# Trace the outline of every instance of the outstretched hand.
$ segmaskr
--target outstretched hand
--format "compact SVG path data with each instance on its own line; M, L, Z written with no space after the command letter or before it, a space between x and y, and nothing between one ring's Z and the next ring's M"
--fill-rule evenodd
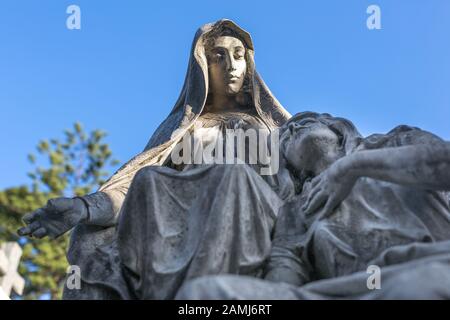
M357 179L348 172L343 171L337 161L319 175L314 178L311 182L311 186L309 194L306 201L302 207L303 212L307 215L311 214L320 209L323 215L328 215L349 195Z
M46 206L35 211L27 214L23 218L23 220L27 225L17 231L20 236L32 236L37 238L41 238L48 236L53 239L58 237L71 229L80 222L86 219L88 214L86 205L80 198L56 198L48 201Z

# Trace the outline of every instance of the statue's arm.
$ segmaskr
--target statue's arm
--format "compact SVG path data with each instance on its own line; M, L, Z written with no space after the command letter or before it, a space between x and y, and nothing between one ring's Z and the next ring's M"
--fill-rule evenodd
M120 211L135 173L144 165L151 165L159 162L159 157L153 159L151 154L143 152L128 162L107 182L95 193L79 197L71 198L62 197L49 200L45 206L27 214L22 218L26 225L18 230L19 236L31 236L39 238L47 236L51 238L57 238L74 227L79 224L87 224L108 227L116 225L119 219ZM161 150L155 150L155 154L164 151L162 147Z
M450 190L450 143L428 132L415 128L399 126L386 135L379 138L375 145L369 136L364 143L371 147L350 154L340 159L311 181L312 187L309 195L302 208L303 212L307 215L320 210L324 216L331 213L336 206L348 196L357 180L361 177L365 177L423 189L443 191Z
M450 143L446 142L436 144L425 144L404 146L371 150L356 152L340 160L342 167L342 172L348 172L356 178L361 177L367 177L399 184L434 190L450 190Z
M152 165L162 165L165 158L165 153L167 146L162 145L152 149L152 139L145 150L130 160L125 164L104 184L100 188L97 192L81 197L87 207L88 213L88 217L83 223L88 224L102 226L106 227L116 225L120 214L120 210L128 192L128 190L137 171L145 166ZM163 131L159 133L163 136ZM153 153L148 153L153 151Z
M25 215L23 219L26 225L18 230L19 236L32 236L38 238L48 236L53 239L57 238L79 224L87 224L108 227L115 225L117 222L121 205L126 194L121 190L114 189L113 191L108 191L104 192L100 191L86 196L71 198L60 197L49 200L47 205L32 212Z
M100 191L81 197L87 208L87 218L84 223L93 225L104 226L112 226L117 224L119 213L127 192L129 188L123 187L122 188Z

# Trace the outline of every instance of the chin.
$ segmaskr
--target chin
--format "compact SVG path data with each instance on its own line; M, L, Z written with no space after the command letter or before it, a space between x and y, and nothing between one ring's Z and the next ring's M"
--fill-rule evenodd
M228 86L226 90L226 91L228 95L233 96L237 95L239 92L239 88L232 86L234 87Z

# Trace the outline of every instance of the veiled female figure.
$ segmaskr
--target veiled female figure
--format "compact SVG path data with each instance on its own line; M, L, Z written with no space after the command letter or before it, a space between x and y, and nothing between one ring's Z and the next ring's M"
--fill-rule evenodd
M199 29L194 38L185 82L179 98L170 114L154 133L144 151L128 162L94 194L72 199L64 198L50 200L47 206L28 215L24 219L28 225L18 233L41 237L46 236L57 237L75 226L68 255L69 263L80 267L82 283L81 290L65 289L64 297L80 299L93 298L114 298L163 299L172 298L184 281L203 275L228 273L260 276L262 266L270 251L271 242L270 237L278 209L282 205L280 182L284 174L261 176L258 164L252 166L245 164L226 165L214 164L190 165L174 163L171 154L186 133L201 128L203 133L199 138L200 143L207 143L228 129L255 129L270 132L283 124L290 116L274 97L255 70L253 55L253 45L249 34L230 20L220 20Z

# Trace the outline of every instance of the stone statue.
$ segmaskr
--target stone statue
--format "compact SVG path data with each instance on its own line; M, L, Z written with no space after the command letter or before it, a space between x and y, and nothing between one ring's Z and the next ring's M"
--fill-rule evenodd
M350 121L325 114L306 112L291 117L269 90L255 69L253 44L249 34L230 20L222 20L200 27L194 38L185 82L178 100L167 118L158 128L143 151L123 166L95 193L81 197L51 199L46 206L24 217L26 226L19 230L20 235L55 238L73 229L68 256L69 264L79 266L82 288L65 287L64 299L123 299L222 298L227 299L450 298L450 147L449 143L430 133L412 127L400 126L385 134L362 137ZM371 286L368 279L370 270L380 271L382 282ZM234 144L235 139L244 143L244 148ZM271 161L265 160L266 151L270 151ZM231 130L245 135L229 135Z
M450 180L450 144L432 134L414 127L400 126L385 134L378 134L363 138L350 121L325 114L306 112L294 116L282 127L281 150L287 164L295 177L300 193L282 207L278 216L274 234L272 251L265 269L265 280L235 276L220 276L199 278L185 285L178 294L178 298L271 299L387 299L395 298L450 299L450 206L449 202ZM378 270L380 278L378 285L370 282L369 273Z
M40 238L46 236L55 238L74 228L68 254L68 263L81 267L81 290L64 289L64 299L171 299L186 280L205 275L228 274L241 274L258 277L262 275L262 267L271 250L271 236L277 213L291 189L285 169L270 175L260 175L259 164L180 164L173 161L173 151L187 133L203 128L196 142L204 143L228 129L252 129L273 132L291 117L269 90L255 69L253 44L249 34L230 20L222 20L200 27L194 38L185 82L180 95L170 114L154 133L144 151L132 159L121 168L95 193L81 197L51 199L45 207L25 216L26 226L19 230L19 234Z

